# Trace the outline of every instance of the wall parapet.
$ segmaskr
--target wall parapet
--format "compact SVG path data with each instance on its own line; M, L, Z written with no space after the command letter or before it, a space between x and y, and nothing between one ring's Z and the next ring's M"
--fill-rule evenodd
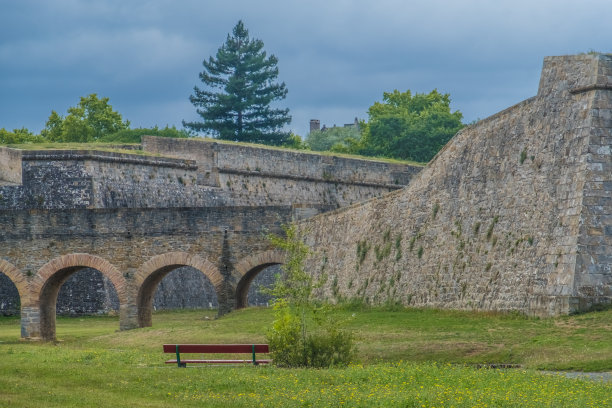
M254 176L263 175L267 177L288 178L321 182L332 180L349 184L368 183L359 185L376 186L403 186L408 184L413 176L421 170L423 166L413 164L395 163L364 158L345 157L319 154L312 152L276 149L268 147L226 143L202 139L174 139L151 136L142 136L143 150L168 156L192 159L203 169L211 169L221 172Z
M134 164L183 169L190 170L197 170L197 166L193 160L159 157L151 157L128 154L90 150L62 150L52 151L47 150L43 151L22 151L22 160L27 161L66 161L93 160L101 162L127 164Z
M378 183L363 181L349 181L337 178L332 175L328 177L312 177L296 175L290 175L258 171L252 171L230 168L219 168L219 173L233 174L245 176L252 176L268 178L277 178L301 181L306 181L319 183L342 184L370 187L380 187L393 190L403 188L404 184L386 183Z
M22 184L22 151L20 150L3 147L0 147L0 181L18 184Z

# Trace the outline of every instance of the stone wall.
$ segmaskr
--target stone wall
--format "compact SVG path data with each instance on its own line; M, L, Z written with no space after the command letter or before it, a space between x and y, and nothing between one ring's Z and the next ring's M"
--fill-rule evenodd
M417 166L354 159L194 140L143 137L143 147L151 153L161 153L178 158L147 156L98 151L61 150L53 151L21 151L0 147L0 210L76 208L145 208L291 205L327 205L335 208L374 197L396 189L406 184L421 168Z
M190 159L196 163L199 170L198 180L221 189L231 196L231 202L235 205L255 205L326 204L337 208L378 196L383 193L395 190L407 184L411 178L421 170L421 166L322 155L311 153L217 142L201 139L172 139L147 136L143 138L143 150L148 152Z
M406 185L412 176L420 171L421 167L397 163L385 162L373 159L361 159L319 154L307 151L298 151L216 141L208 139L175 139L146 136L142 140L143 151L194 160L201 168L207 171L215 169L219 172L248 174L261 176L266 175L272 178L295 178L321 182L333 182L349 184L364 184L397 186Z
M0 187L4 181L4 183L21 183L22 178L21 171L21 161L22 152L18 150L2 148L0 148L0 164Z
M193 162L177 159L93 151L22 151L20 155L20 165L19 180L13 179L13 183L0 186L0 209L12 210L36 208L54 209L63 208L140 208L163 207L212 206L226 205L229 200L223 192L209 187L195 185L194 181L197 168ZM0 153L13 153L14 149L0 148ZM9 168L2 163L1 168Z
M25 151L0 147L0 214L6 214L10 222L19 224L4 240L15 240L16 247L26 246L50 255L57 253L28 240L38 239L38 232L30 230L31 236L18 236L19 227L37 223L23 210L118 209L134 209L130 217L144 209L165 208L203 208L250 207L292 206L291 216L300 219L397 189L418 171L420 167L341 158L314 154L192 140L144 137L145 154L130 154L101 151L71 150ZM118 306L117 297L112 291L107 280L94 271L83 271L69 279L60 290L57 307L58 313L77 314L111 311ZM181 271L167 275L159 288L155 303L156 308L207 307L218 304L210 285L201 274L193 273L180 277ZM100 225L101 213L93 211L84 219L81 212L71 220L71 211L55 213L53 223L59 223L66 231L56 231L57 235L78 236L82 233L80 222L93 226L87 235L95 236ZM16 291L5 278L0 284L0 313L14 313L19 302ZM253 289L248 301L263 304L269 300L265 295ZM152 220L143 212L143 222L167 222L159 219ZM57 245L66 253L71 252L70 246ZM29 265L27 270L34 273L39 266ZM276 218L288 220L282 211Z
M321 295L332 300L357 298L370 303L399 302L412 305L463 309L514 310L537 315L551 315L585 309L594 303L612 300L612 157L610 151L612 140L612 56L571 56L545 58L538 95L462 130L445 147L405 189L349 207L317 216L304 222L307 242L315 251L308 264L312 271L328 273L330 278Z

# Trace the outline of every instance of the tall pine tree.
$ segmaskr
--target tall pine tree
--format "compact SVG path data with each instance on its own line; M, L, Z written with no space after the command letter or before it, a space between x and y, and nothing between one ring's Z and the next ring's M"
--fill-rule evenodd
M194 94L190 96L190 101L197 109L197 113L205 120L201 122L182 122L184 126L196 131L201 131L211 134L219 139L275 145L281 145L289 142L289 133L283 132L282 127L290 122L289 109L275 109L269 106L271 102L285 98L287 91L284 83L274 83L278 75L277 58L273 55L267 57L262 40L251 39L241 20L233 27L232 35L228 34L226 42L218 49L215 58L209 57L208 61L203 61L204 71L199 74L200 80L208 87L204 89L194 86Z

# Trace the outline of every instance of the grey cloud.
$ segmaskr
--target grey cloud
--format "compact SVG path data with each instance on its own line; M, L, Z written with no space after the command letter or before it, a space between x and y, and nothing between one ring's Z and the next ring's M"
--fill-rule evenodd
M484 117L535 94L543 56L597 50L609 53L611 28L604 16L612 14L612 4L605 0L566 1L537 1L432 0L425 2L390 0L287 1L211 0L104 1L58 0L53 2L35 1L3 2L0 18L0 128L27 127L39 131L52 108L64 114L67 107L77 103L79 97L94 92L110 97L116 109L138 126L179 125L182 119L195 119L195 110L187 100L197 82L202 60L215 53L237 20L243 18L252 36L264 40L266 51L279 57L280 80L287 84L289 95L284 102L292 111L294 119L291 128L303 135L307 132L309 118L318 117L327 124L350 122L356 116L365 119L367 107L393 89L427 92L434 88L451 93L453 108L461 110L467 120Z

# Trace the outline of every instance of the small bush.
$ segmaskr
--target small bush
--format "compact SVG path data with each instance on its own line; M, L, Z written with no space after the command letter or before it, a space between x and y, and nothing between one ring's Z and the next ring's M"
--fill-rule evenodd
M304 349L305 359L307 367L324 368L334 366L348 366L353 355L354 347L353 335L350 332L339 330L333 326L328 326L325 330L309 335L306 339L306 343Z
M271 356L276 366L283 367L305 366L304 351L304 347L300 344L302 339L301 324L299 317L291 313L286 303L281 300L277 300L274 307L275 311L275 318L272 329L267 332L267 338L271 351Z
M267 340L270 346L272 359L277 367L306 367L323 368L335 366L347 366L354 354L354 341L352 333L338 328L336 324L328 319L324 318L325 322L319 322L317 329L307 333L302 319L281 299L275 303L275 318L272 329L267 333Z
M304 270L304 262L309 253L309 249L303 241L296 226L285 227L286 238L275 236L268 237L276 247L285 251L287 255L286 263L282 265L284 275L278 277L271 294L275 297L275 319L271 328L266 335L270 345L272 357L275 365L282 367L327 367L339 365L347 365L352 356L353 338L351 333L341 330L338 322L331 319L326 306L317 307L313 297L313 290L322 287L325 282L325 276L316 279ZM332 284L332 289L338 296L338 281L336 276Z

